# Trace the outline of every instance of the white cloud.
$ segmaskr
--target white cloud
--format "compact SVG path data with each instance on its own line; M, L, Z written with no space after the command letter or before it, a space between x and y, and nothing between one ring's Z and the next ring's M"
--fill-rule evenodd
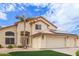
M7 20L7 17L5 13L1 12L0 13L0 19Z
M0 5L0 12L8 12L15 11L16 4L15 3L13 4L7 3L3 4L5 3L1 4Z
M52 22L54 21L55 23L53 24L57 25L58 29L68 32L71 32L77 28L75 28L78 24L79 26L79 19L74 19L75 17L79 17L79 4L51 4L47 7L49 8L49 12L48 10L43 16L45 17ZM53 14L53 12L54 12L54 13Z
M15 6L12 4L10 5L6 8L6 11L15 11Z
M38 8L36 9L35 10L35 11L39 11L41 7L42 8L43 8L49 5L48 3L31 3L26 6L30 6L28 5L36 6Z
M0 4L0 19L5 20L7 20L7 16L6 12L16 11L15 10L16 4L10 4L4 3L6 4L2 3L4 4Z
M28 6L31 5L35 6L39 8L41 7L45 7L49 5L47 2L47 4L45 3L29 3Z

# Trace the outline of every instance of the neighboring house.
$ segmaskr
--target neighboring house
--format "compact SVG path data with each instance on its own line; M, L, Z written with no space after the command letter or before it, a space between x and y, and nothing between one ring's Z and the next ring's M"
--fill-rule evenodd
M26 19L26 31L25 36L26 34L26 40L24 40L24 33L23 35L24 29L24 24L23 23L25 22L22 21L16 22L14 25L6 27L0 29L0 44L4 47L5 47L10 44L14 45L15 46L20 46L24 44L26 44L28 47L33 48L41 48L39 49L46 48L58 48L73 47L79 47L79 41L78 36L74 34L60 33L59 33L55 31L57 28L57 27L48 21L44 18L40 16L41 17L36 17L31 19L29 18Z

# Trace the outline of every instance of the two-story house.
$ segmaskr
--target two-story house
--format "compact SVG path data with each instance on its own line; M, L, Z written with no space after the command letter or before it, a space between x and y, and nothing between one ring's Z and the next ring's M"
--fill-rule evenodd
M54 31L58 28L57 27L48 21L44 18L40 16L41 17L36 17L29 19L31 18L27 18L25 21L26 21L25 34L24 36L24 21L22 21L17 22L13 25L1 28L0 31L0 44L4 47L5 47L10 44L14 45L15 46L24 46L28 48L30 47L31 48L36 48L40 49L45 48L58 48L73 47L79 47L79 42L78 35L73 34L61 33L56 32Z

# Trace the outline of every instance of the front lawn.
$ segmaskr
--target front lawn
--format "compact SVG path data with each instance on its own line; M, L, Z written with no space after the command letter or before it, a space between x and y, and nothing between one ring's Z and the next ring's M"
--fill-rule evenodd
M43 51L21 51L11 52L7 54L0 54L0 56L72 56L67 54L66 54L54 51L49 50L45 50Z

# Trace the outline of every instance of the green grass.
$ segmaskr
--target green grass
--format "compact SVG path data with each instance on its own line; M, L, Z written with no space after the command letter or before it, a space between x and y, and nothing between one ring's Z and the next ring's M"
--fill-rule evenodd
M49 50L45 50L43 51L21 51L11 52L7 54L0 54L0 56L72 56L67 54L66 54L54 51Z

